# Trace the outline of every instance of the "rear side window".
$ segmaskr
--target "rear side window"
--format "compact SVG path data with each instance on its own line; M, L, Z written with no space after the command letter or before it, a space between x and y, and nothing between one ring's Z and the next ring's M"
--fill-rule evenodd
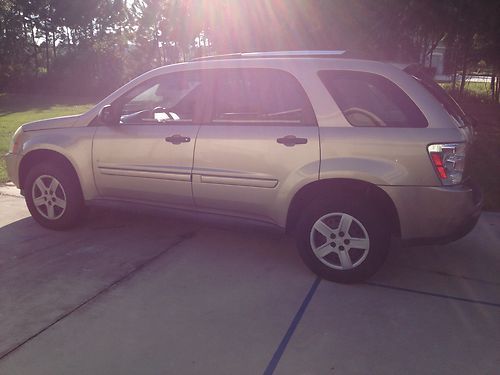
M281 70L257 68L243 68L239 69L225 69L217 70L215 76L214 96L212 116L212 124L245 124L250 125L254 124L275 126L284 125L316 125L316 120L310 103L304 90L295 78L290 74Z
M402 89L386 78L372 73L348 71L320 71L318 75L350 124L359 127L390 127L421 128L429 126L427 120L412 100L404 93Z

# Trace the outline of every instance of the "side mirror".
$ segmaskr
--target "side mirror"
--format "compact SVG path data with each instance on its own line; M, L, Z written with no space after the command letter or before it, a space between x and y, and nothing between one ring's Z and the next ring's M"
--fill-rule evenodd
M110 105L104 105L106 106L102 107L98 115L98 118L103 124L108 125L117 125L118 123L118 117L115 112L114 108Z

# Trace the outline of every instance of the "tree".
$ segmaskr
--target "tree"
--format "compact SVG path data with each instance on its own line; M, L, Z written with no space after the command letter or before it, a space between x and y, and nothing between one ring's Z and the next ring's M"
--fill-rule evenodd
M345 49L361 57L401 61L417 61L431 67L435 48L442 40L448 47L446 65L455 78L461 73L460 92L464 90L466 73L481 60L497 75L500 70L499 43L500 3L496 0L485 0L479 5L475 0L310 0L258 0L252 1L230 0L0 0L0 85L4 88L10 84L20 88L36 79L43 83L44 89L69 89L78 82L80 92L106 92L136 75L158 66L183 61L206 54L252 51L315 49ZM492 80L492 96L498 100L498 80ZM50 78L57 73L57 81Z

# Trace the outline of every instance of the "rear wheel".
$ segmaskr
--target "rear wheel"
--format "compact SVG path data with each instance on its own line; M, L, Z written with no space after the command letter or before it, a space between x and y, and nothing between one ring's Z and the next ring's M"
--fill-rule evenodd
M368 201L362 204L353 197L346 196L338 199L319 199L306 208L303 216L298 225L297 245L302 258L312 271L321 277L335 282L348 283L359 282L365 280L374 274L381 266L386 258L390 244L390 233L389 228L383 217L379 217Z
M82 193L78 182L71 171L64 167L46 163L41 163L33 167L27 175L25 184L25 199L29 210L34 219L43 226L52 229L60 230L70 228L76 225L82 216L84 207Z

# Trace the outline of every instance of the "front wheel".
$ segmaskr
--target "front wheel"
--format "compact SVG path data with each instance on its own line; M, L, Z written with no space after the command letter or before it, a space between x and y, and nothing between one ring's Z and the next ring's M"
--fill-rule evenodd
M78 182L70 171L66 168L46 163L42 163L33 167L26 177L25 190L25 199L29 210L33 218L40 224L45 227L58 230L67 229L76 225L82 216L84 207L82 193Z
M344 283L351 283L363 281L373 275L381 266L386 258L390 244L390 234L389 227L382 218L376 216L376 212L367 204L362 206L353 204L356 200L345 197L335 201L317 201L307 207L298 225L297 245L302 259L311 270L324 279Z

